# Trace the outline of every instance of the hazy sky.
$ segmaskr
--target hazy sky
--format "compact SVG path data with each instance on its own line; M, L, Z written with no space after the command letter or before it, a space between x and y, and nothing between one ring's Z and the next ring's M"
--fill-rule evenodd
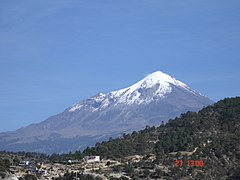
M240 90L240 0L234 0L107 0L50 0L31 1L27 0L0 0L0 131L14 130L32 123L40 122L50 116L62 111L72 104L101 92L107 92L126 87L138 81L148 74L160 70L187 84L193 89L216 101L225 97L240 96Z

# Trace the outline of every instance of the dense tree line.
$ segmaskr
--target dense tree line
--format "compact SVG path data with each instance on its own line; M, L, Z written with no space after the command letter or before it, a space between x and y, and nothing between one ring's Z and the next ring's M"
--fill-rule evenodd
M140 162L134 163L129 162L121 166L113 166L111 170L118 172L124 171L129 176L133 179L139 179L150 178L155 179L172 177L176 179L183 177L189 177L190 173L193 179L217 179L221 177L225 179L240 179L240 98L227 98L218 102L213 105L204 108L198 112L187 112L165 124L161 123L160 127L147 127L143 130L137 132L135 131L130 134L125 134L121 137L114 139L110 138L107 142L96 143L95 147L89 147L82 151L71 152L67 154L54 154L47 156L43 154L19 152L18 155L49 160L53 162L65 162L69 159L81 159L86 155L100 155L100 158L121 160L128 156L135 155L141 155L144 157ZM198 169L185 166L179 168L174 165L174 159L180 159L186 162L189 160L196 160L200 159L204 161L204 166ZM8 168L9 164L6 160L0 159L0 170L4 171ZM72 178L73 174L69 173L61 179L67 179ZM158 168L159 164L168 167L167 171ZM156 155L154 161L148 161L151 154ZM192 152L195 150L191 155L184 155L180 152ZM80 178L86 178L85 175ZM88 178L94 178L89 176Z
M143 130L129 134L125 134L120 138L114 139L110 139L106 142L98 143L94 147L85 149L82 153L80 152L72 153L71 156L83 157L85 155L99 155L104 158L118 159L137 154L140 155L146 155L152 153L157 156L155 163L165 163L165 165L171 165L171 161L167 162L171 157L169 153L185 151L192 152L197 146L197 151L188 158L195 159L204 159L206 166L202 169L202 173L198 173L195 177L204 178L211 177L215 178L222 177L235 177L239 176L240 160L240 97L234 98L227 98L218 102L211 106L206 107L197 113L195 112L188 112L170 121L166 125L163 124L158 127L150 127L148 126ZM171 167L172 176L177 175L184 176L190 173L190 168L184 167L182 171L177 171L175 167ZM155 171L148 176L153 176L157 174Z

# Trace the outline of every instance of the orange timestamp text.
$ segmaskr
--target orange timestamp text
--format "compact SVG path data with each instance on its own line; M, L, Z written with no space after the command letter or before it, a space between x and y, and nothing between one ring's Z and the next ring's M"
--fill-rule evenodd
M175 166L178 167L186 166L187 165L189 167L203 167L204 165L204 164L203 160L188 160L185 164L183 160L175 160Z

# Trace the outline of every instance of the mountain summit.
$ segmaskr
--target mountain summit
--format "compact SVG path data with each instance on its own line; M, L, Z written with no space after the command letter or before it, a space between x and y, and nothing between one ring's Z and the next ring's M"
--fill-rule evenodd
M0 150L23 151L34 151L47 153L62 152L66 152L84 148L87 146L93 145L98 141L105 140L110 137L115 137L119 135L143 128L147 125L158 125L187 111L198 111L201 107L214 103L206 97L192 90L185 84L160 71L156 71L143 79L129 87L119 90L110 92L105 94L101 93L73 105L61 113L51 117L40 123L30 125L13 132L0 133Z
M188 92L197 95L201 95L192 90L185 84L160 71L156 71L138 82L129 87L119 90L111 92L107 94L101 93L91 98L97 103L94 105L99 105L98 107L92 106L93 107L93 111L103 109L107 107L114 102L116 104L137 105L144 104L148 104L151 102L162 99L168 94L172 92L173 86L180 88L187 91ZM74 110L79 110L84 107L85 102L83 101L81 102L76 104L72 106L69 110L71 112L76 111Z

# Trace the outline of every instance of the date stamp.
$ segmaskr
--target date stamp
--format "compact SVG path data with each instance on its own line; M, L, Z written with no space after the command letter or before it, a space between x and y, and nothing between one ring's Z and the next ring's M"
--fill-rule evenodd
M192 167L203 167L204 165L204 164L203 160L187 160L187 162L185 162L182 160L175 160L175 167L181 167L185 166Z

